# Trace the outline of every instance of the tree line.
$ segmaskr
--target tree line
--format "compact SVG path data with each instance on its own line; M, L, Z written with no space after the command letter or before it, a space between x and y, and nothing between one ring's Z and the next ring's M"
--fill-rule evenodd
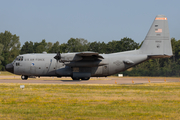
M19 54L34 53L40 53L44 52L51 53L55 53L59 52L61 53L74 52L91 51L101 53L106 53L104 54L119 52L137 49L140 48L141 44L137 43L133 40L131 38L125 37L119 40L113 40L107 43L94 41L96 42L89 42L86 40L82 38L71 38L65 43L56 42L54 43L50 42L46 42L45 38L40 42L36 42L28 41L23 44L22 48L19 39L19 35L18 37L15 33L14 35L8 31L7 31L0 33L0 70L5 70L5 65L13 61ZM180 76L180 64L179 66L180 58L180 40L175 40L177 39L173 38L171 40L173 52L174 56L169 59L165 58L153 59L150 60L140 64L124 72L121 72L126 76Z

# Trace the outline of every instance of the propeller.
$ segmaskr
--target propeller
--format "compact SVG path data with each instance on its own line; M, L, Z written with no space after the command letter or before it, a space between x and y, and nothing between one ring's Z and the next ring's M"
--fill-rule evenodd
M57 54L54 58L58 61L61 59L61 55L60 52L57 52Z

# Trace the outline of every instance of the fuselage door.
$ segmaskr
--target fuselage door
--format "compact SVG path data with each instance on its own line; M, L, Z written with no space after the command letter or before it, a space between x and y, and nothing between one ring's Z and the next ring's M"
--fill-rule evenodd
M53 61L52 60L51 58L49 62L49 60L46 61L48 61L45 65L45 74L48 74L51 70L51 66Z

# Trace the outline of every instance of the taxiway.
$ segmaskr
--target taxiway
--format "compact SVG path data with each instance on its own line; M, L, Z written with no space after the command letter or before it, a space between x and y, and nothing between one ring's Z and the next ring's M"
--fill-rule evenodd
M120 77L122 78L117 77L97 78L91 78L91 79L87 81L83 80L76 81L71 80L71 78L38 78L34 79L22 80L18 77L15 78L11 77L4 77L0 76L1 77L0 82L1 83L33 83L50 84L139 84L152 83L156 83L173 82L180 82L180 78L175 78L157 77L149 77L151 78L145 77Z

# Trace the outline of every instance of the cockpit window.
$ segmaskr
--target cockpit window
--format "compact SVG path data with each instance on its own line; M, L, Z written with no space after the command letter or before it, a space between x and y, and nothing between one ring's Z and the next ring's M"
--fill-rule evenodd
M19 56L14 60L17 61L23 61L23 56Z

